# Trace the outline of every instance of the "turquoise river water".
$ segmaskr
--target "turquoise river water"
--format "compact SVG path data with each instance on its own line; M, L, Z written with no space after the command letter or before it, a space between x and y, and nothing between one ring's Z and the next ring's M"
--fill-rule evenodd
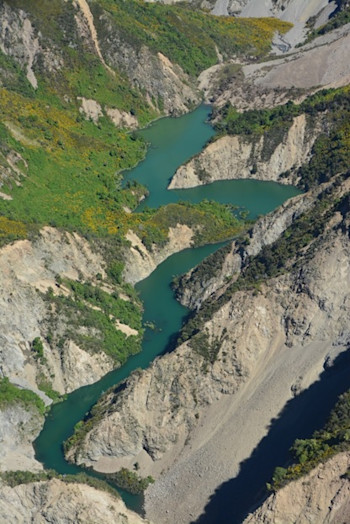
M67 462L64 457L62 444L73 432L74 425L83 418L91 407L107 389L125 379L135 368L146 368L155 357L165 351L170 340L180 329L184 318L188 311L175 300L170 285L173 276L188 271L221 245L217 244L185 250L170 257L164 262L147 278L135 286L144 305L144 323L151 322L158 327L157 331L146 329L142 352L130 358L124 366L106 375L97 383L83 387L68 395L66 400L53 406L46 419L43 429L35 443L36 457L47 468L53 469L62 474L74 474L85 470ZM151 195L139 206L138 211L146 206L155 207L179 200L197 202L206 199L235 204L248 210L251 218L269 212L289 198L299 193L294 187L279 185L275 183L243 180L219 182L192 189L167 191L167 185L176 168L202 149L205 144L215 133L207 121L211 108L201 105L196 111L179 118L162 118L140 133L150 144L146 159L125 175L126 179L137 180L148 187ZM127 505L136 511L141 511L142 498L120 492Z

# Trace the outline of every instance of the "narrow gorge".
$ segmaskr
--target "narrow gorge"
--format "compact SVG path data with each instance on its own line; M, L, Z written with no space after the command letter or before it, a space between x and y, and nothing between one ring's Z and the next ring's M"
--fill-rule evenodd
M349 317L350 307L349 92L350 6L346 0L302 2L295 0L273 2L204 0L168 1L118 0L5 0L0 6L0 445L0 520L7 522L96 522L173 524L350 522L349 493Z

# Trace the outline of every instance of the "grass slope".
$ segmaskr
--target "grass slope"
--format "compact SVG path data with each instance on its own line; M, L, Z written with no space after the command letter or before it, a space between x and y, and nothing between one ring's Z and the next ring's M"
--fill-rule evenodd
M129 112L138 118L140 125L144 125L159 114L148 103L143 91L134 87L122 72L111 75L81 39L74 20L76 9L71 2L42 0L38 1L13 0L10 7L28 12L35 31L40 32L40 44L44 54L53 54L60 65L49 70L43 66L43 60L36 60L35 73L38 80L38 89L34 90L28 81L22 67L12 58L0 53L0 169L9 170L8 155L14 152L21 156L20 168L23 173L20 177L4 177L1 191L13 199L0 201L0 243L24 238L31 232L46 224L101 236L123 236L127 230L142 223L146 232L143 236L148 244L152 241L163 243L166 232L164 217L161 221L161 232L156 232L160 219L160 215L134 216L125 212L126 208L133 209L146 190L138 185L132 185L122 189L118 173L135 165L145 155L145 145L140 138L124 129L116 129L105 113L107 108L116 108ZM275 30L286 31L290 26L275 19L259 19L249 20L213 17L206 13L181 6L167 6L160 4L149 4L136 0L125 1L98 0L90 3L92 11L105 10L113 18L115 31L133 46L146 45L155 53L160 51L192 75L217 62L217 49L228 57L236 53L257 56L267 52ZM97 101L101 108L102 114L97 123L83 118L79 96ZM197 213L197 223L202 216L206 225L212 216L217 229L223 213L228 210L202 206ZM219 238L230 236L234 222L227 227L227 219L223 221L224 229ZM169 208L169 216L174 216L174 206ZM185 208L177 207L177 217Z

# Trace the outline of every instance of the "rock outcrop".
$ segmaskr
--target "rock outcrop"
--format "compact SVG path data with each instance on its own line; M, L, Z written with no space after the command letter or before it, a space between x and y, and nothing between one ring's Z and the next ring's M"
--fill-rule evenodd
M5 184L11 187L15 184L16 185L21 185L21 179L27 175L28 165L24 158L17 152L11 148L7 147L2 144L0 152L0 157L1 161L0 166L0 187ZM8 200L13 198L11 196L1 192L1 198Z
M163 474L146 493L146 508L148 516L159 522L185 523L201 513L208 498L218 485L237 474L239 463L250 455L267 430L268 425L293 395L297 382L299 391L307 387L317 379L327 358L336 356L350 343L349 318L350 253L348 237L349 213L334 206L332 214L327 216L321 233L297 253L298 264L292 256L284 273L263 283L258 291L249 289L236 291L201 326L198 334L177 348L174 352L156 360L147 370L136 373L127 380L126 388L116 397L108 396L102 401L99 421L70 455L79 463L85 463L101 470L112 471L126 465L130 467L137 461L142 473ZM349 184L347 180L338 191L340 195L349 192Z
M47 337L50 327L46 322L51 312L51 305L44 297L50 288L57 293L64 292L69 294L69 290L60 290L56 283L57 276L75 280L94 280L97 274L105 275L105 261L99 253L94 252L88 242L76 234L64 233L50 227L43 228L38 237L32 241L22 240L6 246L0 250L0 287L1 291L0 308L1 312L0 319L0 363L3 374L9 377L12 382L42 395L38 387L42 381L50 382L53 389L61 393L68 392L95 381L113 368L114 364L110 357L98 350L95 354L90 354L80 348L71 340L66 340L61 348L49 343ZM41 364L31 349L32 341L37 337L42 339L45 361Z
M192 86L189 78L178 65L172 63L167 57L160 53L154 54L144 45L139 50L122 41L109 24L108 18L104 17L99 21L104 23L106 29L102 34L101 41L108 63L124 72L128 77L134 86L143 89L147 94L149 102L152 103L152 98L163 107L165 114L175 116L187 112L198 104L202 98L196 87Z
M253 179L275 181L286 184L297 184L296 170L308 160L311 155L312 146L320 131L318 126L314 121L312 131L304 114L303 114L294 118L290 128L286 131L284 136L278 136L274 144L267 134L263 135L255 140L242 136L225 136L211 143L198 155L177 170L169 185L169 189L186 188L207 184L219 180L246 179ZM287 171L291 174L284 176Z
M10 56L26 70L26 75L28 80L36 90L38 83L35 73L35 66L40 58L42 64L46 71L58 71L62 66L62 59L55 45L46 48L42 41L41 36L35 28L27 13L21 9L14 9L4 1L0 6L0 17L1 21L0 34L0 50L6 55Z
M244 520L244 524L283 524L287 523L304 524L336 524L349 522L350 514L350 483L347 475L350 465L350 452L343 452L333 457L324 464L320 464L306 476L289 484L268 498L258 510Z
M127 240L131 243L131 247L124 253L125 267L123 274L124 279L128 282L134 284L145 278L162 262L171 255L175 253L191 246L193 237L194 231L186 225L177 224L176 226L169 229L168 240L164 247L159 248L155 245L151 251L148 250L137 235L133 231L129 231L126 236Z
M32 442L38 435L41 429L44 419L34 406L30 409L18 403L12 403L0 407L0 471L13 470L24 470L37 471L42 469L42 465L35 460Z
M21 484L12 488L0 483L0 521L14 524L19 523L23 524L51 522L51 523L82 524L102 522L106 524L146 524L150 522L142 518L135 513L127 509L123 501L108 493L81 483L67 483L56 479L48 481L33 482L26 484Z
M259 219L248 233L243 242L236 241L211 255L200 264L181 277L176 288L176 298L184 305L193 310L198 309L205 300L213 295L226 284L228 279L232 279L233 275L239 276L249 257L257 255L263 247L273 244L294 221L313 206L319 194L323 192L326 187L318 187L310 191L290 199L274 211Z

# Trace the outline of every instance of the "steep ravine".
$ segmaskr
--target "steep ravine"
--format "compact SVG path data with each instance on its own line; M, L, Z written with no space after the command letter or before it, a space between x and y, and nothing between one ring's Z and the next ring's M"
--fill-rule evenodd
M101 401L102 417L71 455L79 463L84 462L100 470L109 471L138 462L143 473L164 474L146 493L146 508L148 516L158 522L187 522L201 513L209 496L220 483L236 475L240 461L247 457L265 434L268 424L282 409L295 392L303 390L316 380L326 360L339 354L349 342L348 324L350 271L348 234L349 222L347 206L344 210L335 208L325 218L320 235L298 252L298 262L291 258L286 272L263 283L258 290L236 292L200 327L205 339L194 338L178 347L175 352L156 360L150 368L128 378L126 389L115 398L108 397ZM212 362L189 346L199 346L218 353ZM340 196L349 192L349 182L345 181L335 192Z
M143 117L147 121L159 114L179 115L198 104L201 97L195 79L188 76L181 67L162 53L145 45L135 47L131 37L116 29L112 16L106 11L99 10L96 2L78 0L74 2L48 3L41 13L24 2L4 2L0 9L1 20L0 45L4 62L2 73L7 91L7 72L10 79L16 77L18 63L33 88L29 98L40 102L27 109L34 120L42 99L50 114L62 105L73 118L72 122L91 128L89 133L102 137L104 127L112 122L118 127L136 128ZM85 311L100 312L101 306L91 303L91 293L103 294L133 306L139 307L137 300L124 284L110 281L106 253L82 236L52 227L45 227L27 239L12 243L0 250L2 302L1 311L5 311L1 331L0 371L21 389L27 388L35 392L48 404L57 394L70 393L83 386L94 383L104 376L123 361L123 355L116 358L103 348L104 338L97 327L80 323L74 307L65 308L70 300ZM82 485L69 486L57 479L22 485L12 488L0 485L0 520L85 522L89 520L122 523L143 521L108 495ZM0 409L1 435L0 469L27 469L34 472L43 466L35 459L32 444L43 422L43 415L15 403ZM123 277L132 284L148 275L169 255L192 245L193 229L175 222L169 233L169 240L163 248L146 249L134 230L127 234L131 245L125 248L126 269ZM51 151L50 162L57 151L73 142L68 138L65 144L61 140L61 108L53 120L48 117L42 131L39 124L22 129L11 110L11 121L5 122L11 141L18 141L18 147ZM12 182L25 193L27 176L33 187L41 187L41 180L33 179L31 154L23 159L19 154L15 163L7 156L5 164L15 176ZM138 347L134 339L142 335L142 326L107 313L132 354ZM44 82L51 86L58 85L57 93L50 90L48 99L41 98ZM49 220L35 217L34 223L68 224L49 216ZM67 7L57 26L51 23L61 5ZM23 106L29 102L21 97L29 86L19 83L19 97ZM289 216L288 212L276 229L281 230L289 224ZM111 77L117 80L110 91L102 86ZM177 385L171 384L172 403L176 401ZM4 193L1 197L17 205L16 198ZM25 178L13 166L17 161L25 173ZM131 89L133 101L117 100L125 94L127 99ZM152 453L152 438L149 445L144 441L144 449ZM77 85L70 89L73 76L79 78ZM42 208L29 199L30 209ZM79 393L88 397L92 390L87 388ZM44 186L51 184L43 170ZM117 157L124 158L126 151L120 150ZM90 396L85 405L90 406L94 400ZM296 207L296 214L301 213L302 204ZM91 79L87 73L91 62ZM129 139L121 133L120 140ZM211 345L216 347L218 342L214 339ZM49 197L50 206L56 200ZM88 68L84 55L87 50ZM69 80L61 85L59 79ZM82 342L90 338L90 345ZM25 158L30 159L29 169ZM6 107L16 107L13 102Z

